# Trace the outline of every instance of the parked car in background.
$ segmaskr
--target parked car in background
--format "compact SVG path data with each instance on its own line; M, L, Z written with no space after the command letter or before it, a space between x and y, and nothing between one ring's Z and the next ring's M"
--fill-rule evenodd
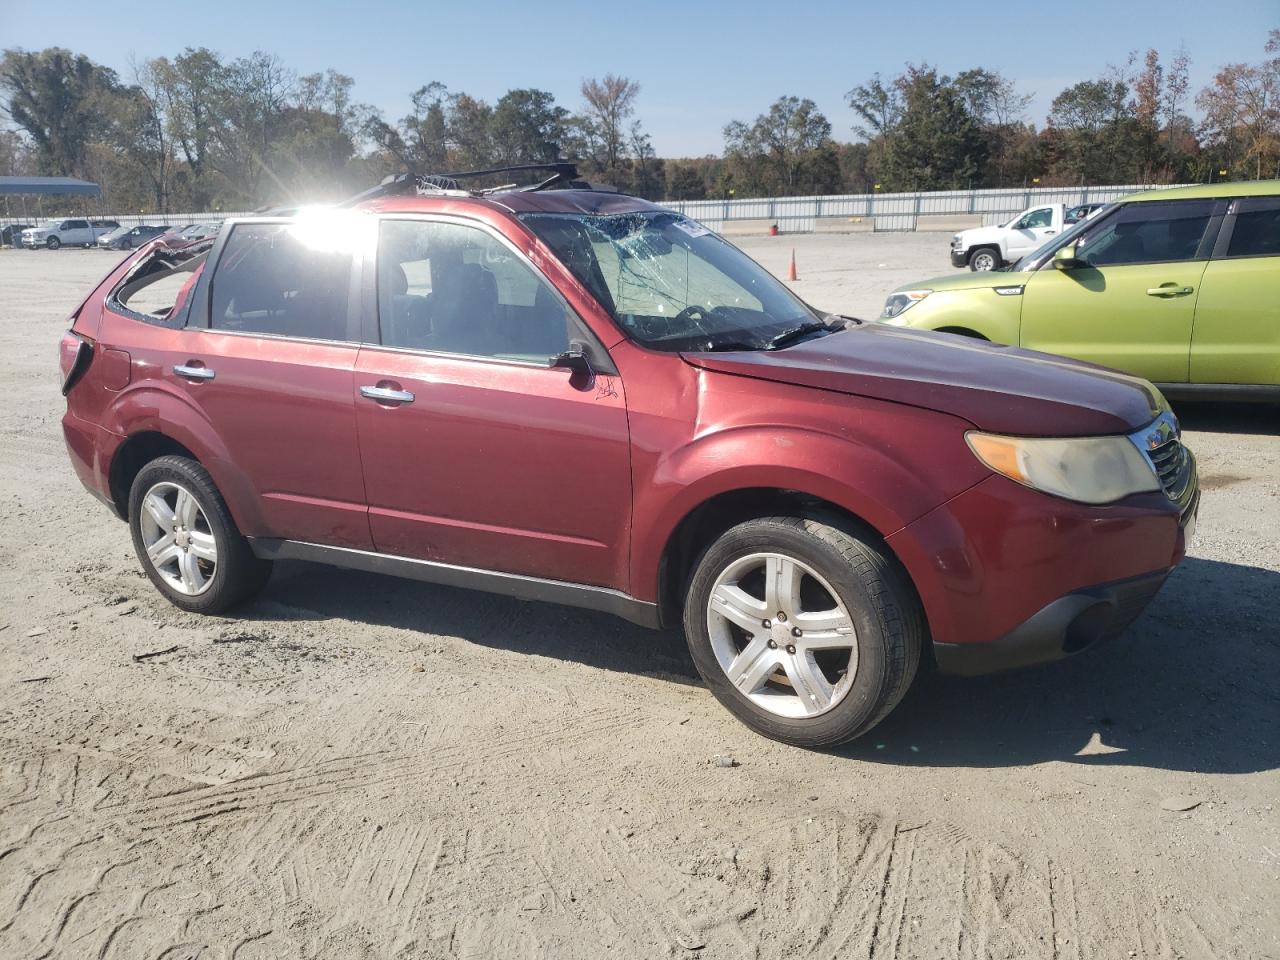
M99 237L108 233L120 226L114 221L92 221L72 218L53 222L46 225L31 227L21 232L21 245L31 249L40 248L57 249L63 246L77 246L90 247L94 245Z
M9 224L0 229L0 246L19 246L21 232L34 226L30 224Z
M1081 222L1005 270L981 275L949 275L908 284L889 295L881 319L896 325L950 332L1065 355L1109 366L1152 380L1169 395L1248 399L1280 399L1280 181L1267 181L1178 188L1132 195Z
M1195 463L1161 394L1144 380L1019 350L820 314L736 248L698 223L638 198L586 188L568 163L531 189L472 194L451 177L396 178L347 208L230 221L216 238L175 250L159 244L122 262L78 308L61 343L66 443L80 480L129 525L140 564L161 594L183 610L213 614L261 591L275 558L296 558L607 611L650 626L683 625L695 665L717 699L757 732L795 745L824 746L864 734L902 699L923 656L954 673L975 673L1057 659L1116 635L1143 609L1183 556L1199 504ZM172 290L158 309L151 290Z
M109 234L103 236L98 239L97 244L100 249L117 250L127 250L141 246L155 237L165 233L171 228L167 225L144 225L121 227Z
M1026 209L1002 225L968 229L954 235L951 242L950 257L952 265L956 267L968 266L974 272L985 272L994 270L1036 249L1049 237L1062 232L1065 226L1066 207L1062 204L1042 204Z
M1106 206L1106 204L1100 203L1085 203L1066 209L1064 216L1064 222L1068 225L1072 225L1093 215Z
M186 242L194 241L215 235L221 225L217 223L197 223L188 225L176 233L177 238Z

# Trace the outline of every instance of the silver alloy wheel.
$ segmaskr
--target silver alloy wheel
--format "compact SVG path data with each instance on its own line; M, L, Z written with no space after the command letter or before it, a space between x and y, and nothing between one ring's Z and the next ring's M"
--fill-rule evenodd
M981 272L988 272L994 270L996 264L994 254L988 250L984 250L974 255L971 261L971 265L974 271Z
M216 542L207 518L195 497L190 491L176 483L165 481L153 485L142 498L139 522L142 539L149 561L163 580L177 592L190 596L199 595L210 587L217 567L217 553Z
M836 707L848 693L857 670L857 638L852 618L830 584L808 565L794 558L776 553L755 553L738 559L721 572L710 593L707 615L708 630L715 657L732 684L755 704L775 715L791 718L816 717Z

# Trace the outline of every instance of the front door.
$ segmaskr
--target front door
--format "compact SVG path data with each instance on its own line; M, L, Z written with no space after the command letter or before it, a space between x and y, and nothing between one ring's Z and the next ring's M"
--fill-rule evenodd
M1029 279L1024 289L1020 346L1075 357L1132 373L1157 382L1186 383L1196 297L1208 257L1206 232L1214 210L1214 201L1143 201L1127 204L1083 233L1077 243L1079 267L1060 271L1051 259Z
M631 510L629 439L623 387L615 374L585 378L549 363L577 338L589 335L562 298L519 252L484 227L440 219L385 219L380 226L376 274L377 343L362 347L355 372L357 415L373 539L379 552L468 567L625 589Z
M1043 207L1026 212L1014 225L1007 241L1007 260L1013 261L1037 249L1056 232L1053 221L1054 207Z

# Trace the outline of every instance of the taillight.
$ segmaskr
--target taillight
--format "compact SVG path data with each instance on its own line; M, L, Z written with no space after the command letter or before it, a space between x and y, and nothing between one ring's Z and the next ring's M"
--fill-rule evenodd
M61 339L59 346L59 360L62 377L62 393L65 397L90 364L94 346L92 341L68 329Z

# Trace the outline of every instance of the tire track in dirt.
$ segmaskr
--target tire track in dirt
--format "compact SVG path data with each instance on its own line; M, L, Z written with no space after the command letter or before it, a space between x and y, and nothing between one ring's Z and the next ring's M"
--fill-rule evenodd
M323 761L307 767L296 768L239 779L220 785L183 791L148 800L125 803L99 809L104 816L124 820L146 831L217 817L242 810L257 809L418 780L424 780L450 772L463 772L481 760L487 764L515 758L536 747L543 750L561 740L578 744L605 739L613 732L635 728L636 713L619 714L609 707L585 712L573 726L553 734L542 731L491 745L461 744L442 748L430 754L400 753L360 754Z

